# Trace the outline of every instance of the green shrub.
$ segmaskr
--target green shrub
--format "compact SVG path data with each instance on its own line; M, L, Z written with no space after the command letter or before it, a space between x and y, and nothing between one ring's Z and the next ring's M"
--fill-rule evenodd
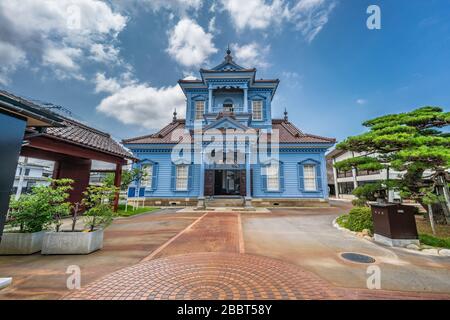
M346 215L341 216L336 220L339 225L352 231L359 232L363 231L365 229L369 229L373 234L373 222L372 218L371 209L366 207L355 207Z
M18 227L20 232L28 233L39 232L49 227L54 221L55 217L67 216L70 212L70 203L66 202L69 196L68 192L72 189L71 185L74 180L67 179L51 180L51 184L47 186L43 185L34 186L30 194L20 196L18 200L13 200L10 205L9 224L13 227Z

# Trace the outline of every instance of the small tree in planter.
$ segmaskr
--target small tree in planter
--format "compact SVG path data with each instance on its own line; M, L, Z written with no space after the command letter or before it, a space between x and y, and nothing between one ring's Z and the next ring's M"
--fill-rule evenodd
M45 234L42 248L42 254L87 254L103 248L103 228L107 226L112 220L113 216L113 201L117 188L113 187L99 186L89 186L84 193L84 198L82 203L86 209L84 220L88 232L82 232L74 230L66 232L48 232Z
M69 195L68 191L72 189L71 185L74 180L66 179L50 180L51 184L48 186L41 185L33 187L31 194L23 195L17 200L12 200L10 207L10 211L8 224L14 229L18 230L18 233L13 233L5 234L0 245L0 254L30 254L41 250L43 236L43 232L54 220L54 216L63 216L68 214L70 210L70 204L66 202Z
M91 232L95 231L98 227L105 227L112 221L114 213L113 210L113 203L115 195L118 190L118 188L111 186L89 186L84 195L83 203L87 210L84 218L86 227L89 227L89 231Z

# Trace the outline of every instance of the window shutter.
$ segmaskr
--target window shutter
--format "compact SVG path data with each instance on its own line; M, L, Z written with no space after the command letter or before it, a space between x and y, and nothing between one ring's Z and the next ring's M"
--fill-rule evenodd
M153 165L152 180L152 189L153 191L157 189L158 177L159 168L159 164L158 163L154 163Z
M130 187L128 188L128 192L127 194L128 198L132 198L136 197L136 187Z
M279 162L279 172L280 188L280 192L284 192L285 188L284 168L284 164L283 162Z
M188 190L190 191L192 189L193 183L193 169L194 165L192 164L190 164L188 168Z
M298 184L300 191L304 191L304 180L303 165L299 163L298 166Z
M321 167L319 162L316 166L316 176L317 186L317 190L320 191L322 190L322 182Z
M171 170L171 190L174 191L175 191L176 187L176 165L172 163Z
M266 165L262 165L261 168L262 172L263 171L261 176L262 178L262 190L265 192L267 192L267 167Z

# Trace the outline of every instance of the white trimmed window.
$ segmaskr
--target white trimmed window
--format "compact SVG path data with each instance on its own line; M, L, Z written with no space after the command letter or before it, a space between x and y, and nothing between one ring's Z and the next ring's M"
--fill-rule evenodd
M256 101L252 101L252 116L253 120L263 120L262 109L263 104L261 100L254 100Z
M188 176L189 166L187 165L177 165L176 168L176 190L181 191L183 191L188 190Z
M205 101L196 101L195 104L195 120L202 120L205 108Z
M141 186L144 187L148 188L152 188L153 172L153 165L151 164L147 164L142 167L142 169L143 175L141 181Z
M267 190L270 191L279 191L280 187L279 167L279 165L277 164L271 164L271 165L267 167Z
M304 173L304 187L305 191L317 191L316 172L316 166L314 165L304 165L303 169Z

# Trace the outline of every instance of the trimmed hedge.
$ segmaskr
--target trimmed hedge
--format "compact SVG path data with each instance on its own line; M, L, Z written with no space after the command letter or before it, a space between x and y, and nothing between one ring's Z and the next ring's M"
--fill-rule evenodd
M372 234L373 232L373 221L372 216L371 209L367 207L355 207L348 214L340 216L336 221L340 226L356 232L361 232L365 229L369 229Z

